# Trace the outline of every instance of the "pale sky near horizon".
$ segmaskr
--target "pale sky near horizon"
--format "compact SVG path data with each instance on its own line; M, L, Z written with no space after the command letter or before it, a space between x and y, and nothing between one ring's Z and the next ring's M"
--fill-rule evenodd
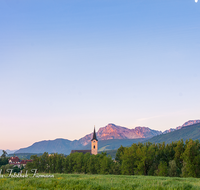
M130 128L138 126L143 126L162 131L182 125L186 121L200 118L200 85L200 3L193 0L98 0L60 0L56 1L48 0L24 0L14 1L0 0L0 6L0 143L0 149L17 149L27 147L38 141L62 138L71 140L78 139L92 132L95 124L97 130L111 123Z

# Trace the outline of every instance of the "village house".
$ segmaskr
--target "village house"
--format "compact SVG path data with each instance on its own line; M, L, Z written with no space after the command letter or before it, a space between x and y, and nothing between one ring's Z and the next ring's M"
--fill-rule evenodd
M14 157L10 157L10 159L8 159L8 163L11 165L16 166L18 166L18 168L21 168L21 166L25 167L28 162L32 162L32 160L21 160L16 156Z
M22 164L24 168L28 162L32 162L32 160L21 160L20 164L22 167Z
M19 164L20 163L20 159L16 156L14 157L10 157L9 161L8 159L9 164Z

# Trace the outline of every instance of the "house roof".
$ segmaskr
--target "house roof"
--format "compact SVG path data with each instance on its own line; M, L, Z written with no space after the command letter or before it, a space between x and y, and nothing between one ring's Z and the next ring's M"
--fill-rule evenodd
M23 160L19 163L22 164L27 164L27 162L32 162L32 160Z
M13 163L21 162L20 161L20 159L16 156L14 157L12 157L8 160L11 161Z

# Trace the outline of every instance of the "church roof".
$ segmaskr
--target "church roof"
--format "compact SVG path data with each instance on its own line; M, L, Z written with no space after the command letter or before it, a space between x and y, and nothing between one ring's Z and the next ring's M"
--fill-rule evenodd
M93 137L91 141L94 140L98 141L96 137L95 127L94 130Z
M76 152L85 154L86 153L91 153L91 150L71 150L71 154Z

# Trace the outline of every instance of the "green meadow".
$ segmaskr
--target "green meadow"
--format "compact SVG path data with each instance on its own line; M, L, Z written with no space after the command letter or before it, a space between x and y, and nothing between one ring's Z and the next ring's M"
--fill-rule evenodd
M56 189L57 190L61 189L78 190L82 189L105 190L127 190L131 189L142 190L195 190L200 189L200 179L196 178L190 178L168 177L139 176L133 175L132 176L124 175L99 175L77 174L55 174L54 178L0 178L0 189L3 190L11 189L17 190L34 189L41 190L48 189L52 190Z

